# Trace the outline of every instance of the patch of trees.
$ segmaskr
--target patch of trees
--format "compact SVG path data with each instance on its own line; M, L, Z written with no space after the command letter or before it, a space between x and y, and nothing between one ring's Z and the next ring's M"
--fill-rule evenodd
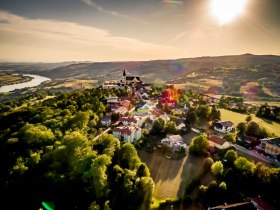
M107 110L106 97L115 91L98 88L89 90L70 92L65 93L57 97L43 101L32 106L0 114L0 190L2 197L2 205L8 205L10 209L22 208L31 209L39 209L43 201L53 203L56 209L147 209L151 202L154 184L147 167L139 158L133 144L120 144L119 140L110 135L104 135L93 143L92 138L102 131L98 126L100 119Z
M175 122L171 121L166 121L160 117L161 118L155 119L153 123L150 132L151 135L157 135L162 134L160 135L169 134L177 134L178 132L178 128Z
M266 104L262 105L261 105L259 109L257 111L256 116L259 117L260 117L272 120L279 122L280 122L280 107L275 107L269 106Z
M243 157L238 157L236 151L232 150L228 150L224 158L226 162L217 161L212 164L208 159L207 164L208 171L211 164L211 172L214 176L215 180L211 182L206 186L202 185L199 188L199 192L200 200L208 206L220 205L226 202L228 203L241 202L242 200L241 194L248 197L252 197L261 196L271 203L274 207L279 208L280 204L278 197L274 192L280 187L280 168L271 168L259 162L255 164Z
M260 139L268 137L271 137L275 135L271 133L254 121L250 121L249 123L247 122L242 122L237 125L237 127L236 127L239 133L249 135L247 136L252 136Z

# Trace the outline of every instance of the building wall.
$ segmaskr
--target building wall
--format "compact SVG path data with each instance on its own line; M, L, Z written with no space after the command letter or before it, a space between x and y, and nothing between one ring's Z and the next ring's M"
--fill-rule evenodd
M280 153L280 148L275 145L274 145L267 143L266 142L265 148L265 152L268 154L275 155L279 155Z

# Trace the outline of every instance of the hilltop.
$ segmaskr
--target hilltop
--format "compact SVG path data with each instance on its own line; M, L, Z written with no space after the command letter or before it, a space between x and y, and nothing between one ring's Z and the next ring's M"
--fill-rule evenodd
M280 100L280 84L278 83L280 75L280 56L272 55L262 55L245 54L238 55L211 57L183 58L174 60L129 61L125 62L80 62L58 63L50 64L38 63L34 64L30 63L10 63L0 64L0 72L5 72L30 73L48 77L54 80L59 80L61 85L61 80L97 80L99 85L106 80L111 79L120 79L123 69L127 70L128 74L141 76L142 80L149 83L170 83L179 84L183 87L195 89L209 94L224 95L243 96L251 100Z

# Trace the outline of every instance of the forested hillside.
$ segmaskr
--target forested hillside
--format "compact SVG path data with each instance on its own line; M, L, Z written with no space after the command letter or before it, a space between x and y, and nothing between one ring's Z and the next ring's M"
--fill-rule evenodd
M57 97L40 102L28 107L3 113L0 117L0 162L1 168L0 173L1 205L11 209L40 209L46 203L56 209L130 209L147 209L151 201L154 184L148 169L145 164L141 162L133 145L129 144L121 144L119 140L108 134L104 135L96 141L91 140L103 130L98 127L101 116L105 114L108 108L105 103L106 96L113 92L118 95L126 95L125 91L104 90L97 88L78 92L68 92Z

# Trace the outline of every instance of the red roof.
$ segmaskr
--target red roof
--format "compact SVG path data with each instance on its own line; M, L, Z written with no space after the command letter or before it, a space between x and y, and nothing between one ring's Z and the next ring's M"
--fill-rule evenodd
M140 128L133 126L118 126L120 127L116 127L112 130L115 132L118 132L122 134L120 135L131 135L131 133L140 129Z
M127 122L131 123L132 122L137 123L138 119L137 118L133 116L134 117L122 117L118 120L121 122Z
M271 206L262 199L263 198L257 197L255 197L253 198L252 199L253 204L257 209L262 210L275 210L277 209Z
M222 146L226 141L222 138L216 135L211 135L210 137L209 135L209 139L208 137L209 141L211 141L217 144Z
M155 109L150 113L156 116L160 116L165 114L165 112L160 109Z

